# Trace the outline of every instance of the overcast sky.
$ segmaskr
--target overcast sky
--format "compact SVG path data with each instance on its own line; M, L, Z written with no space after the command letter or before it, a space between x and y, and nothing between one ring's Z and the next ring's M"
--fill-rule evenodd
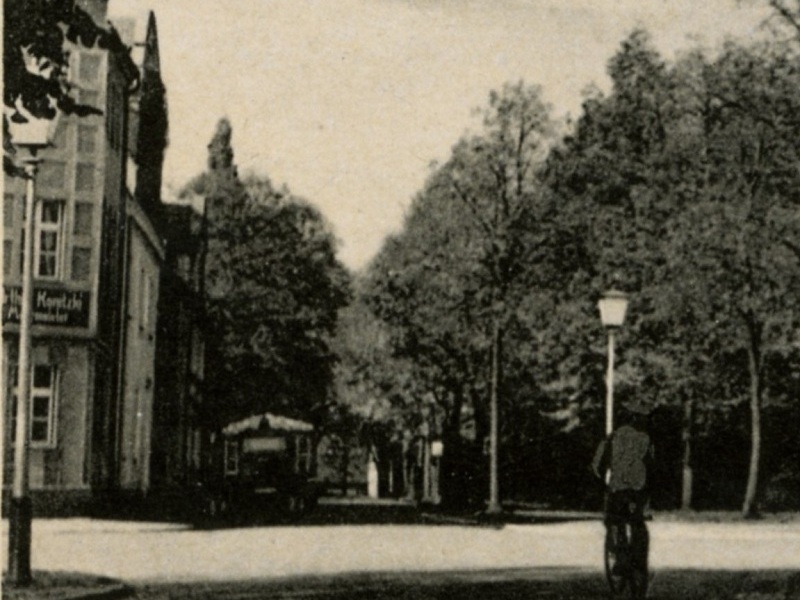
M377 253L386 234L400 230L406 206L425 181L432 160L446 160L450 148L465 131L477 125L471 109L486 105L489 91L518 80L541 85L556 117L579 114L582 90L592 83L607 89L606 63L624 38L637 24L647 27L666 58L698 41L711 48L729 34L737 37L755 35L765 14L755 1L743 6L732 0L251 0L111 0L110 14L156 13L163 73L169 97L170 141L165 166L166 197L204 169L208 143L221 116L232 121L235 159L242 174L254 170L317 205L332 225L340 244L340 257L350 268L361 268Z

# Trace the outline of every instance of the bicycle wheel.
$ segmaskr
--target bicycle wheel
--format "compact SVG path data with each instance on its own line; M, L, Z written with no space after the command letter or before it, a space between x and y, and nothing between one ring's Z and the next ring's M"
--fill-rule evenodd
M620 571L618 567L619 553L618 555L619 546L615 541L614 527L610 526L607 529L604 548L604 563L606 576L612 596L622 594L628 586L629 580L628 574Z
M643 522L631 528L630 544L631 556L632 557L629 586L632 600L640 600L646 598L649 582L648 562L649 546L649 533Z

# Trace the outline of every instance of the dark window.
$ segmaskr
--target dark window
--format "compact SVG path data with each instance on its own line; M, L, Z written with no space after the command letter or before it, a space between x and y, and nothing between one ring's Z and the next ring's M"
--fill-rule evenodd
M95 152L97 127L86 125L80 125L78 129L78 151L82 153L91 153Z
M99 78L100 64L100 56L96 54L81 53L79 56L79 78L82 83L88 83L92 84L97 82Z
M39 170L39 174L37 178L37 183L45 187L56 188L63 188L65 184L65 172L66 172L64 163L46 161L41 164Z
M93 222L93 204L85 202L79 202L75 204L73 231L76 235L91 235Z
M14 215L15 196L12 194L4 194L3 215L4 223L4 227L13 227Z
M88 163L78 163L76 171L76 191L81 192L89 192L94 190L95 182L95 169L94 164Z
M74 247L72 257L72 279L76 281L85 281L89 279L90 275L90 271L91 249L88 248Z

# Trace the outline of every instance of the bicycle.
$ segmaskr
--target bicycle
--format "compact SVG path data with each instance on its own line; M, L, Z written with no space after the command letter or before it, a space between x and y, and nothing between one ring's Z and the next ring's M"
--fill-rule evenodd
M613 597L624 595L627 589L631 600L638 600L646 598L649 581L648 565L649 543L649 533L643 516L637 510L634 502L624 503L626 514L606 517L606 535L604 547L604 561L606 577Z

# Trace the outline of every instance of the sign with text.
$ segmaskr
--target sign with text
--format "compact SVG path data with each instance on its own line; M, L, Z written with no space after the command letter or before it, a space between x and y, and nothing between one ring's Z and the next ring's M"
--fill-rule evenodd
M73 291L34 287L33 302L33 324L38 325L48 325L66 327L88 327L91 295L89 291ZM3 286L2 323L19 323L21 314L21 286Z

